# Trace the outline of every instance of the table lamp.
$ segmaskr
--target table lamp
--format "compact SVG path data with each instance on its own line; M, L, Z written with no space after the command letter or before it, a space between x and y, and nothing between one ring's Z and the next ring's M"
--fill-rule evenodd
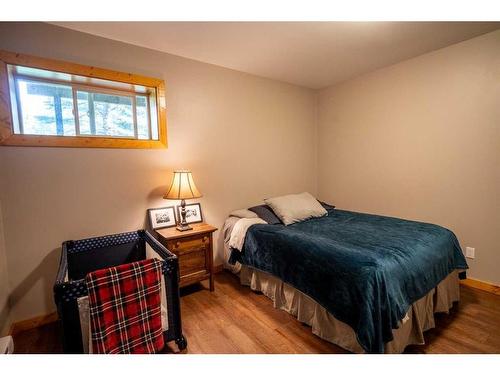
M174 174L170 188L164 196L163 199L181 200L181 222L177 225L176 229L180 231L185 231L193 229L186 221L185 199L190 199L202 197L202 195L196 187L194 183L191 171L187 170L178 170L173 172Z

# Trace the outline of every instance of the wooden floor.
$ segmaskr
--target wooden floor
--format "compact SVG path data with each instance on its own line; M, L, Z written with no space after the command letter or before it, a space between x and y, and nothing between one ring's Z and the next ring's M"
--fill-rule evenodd
M186 353L347 353L342 348L321 339L311 333L311 328L299 322L286 312L273 308L272 301L263 295L253 292L248 287L240 286L238 278L228 273L221 273L216 276L215 292L211 293L202 285L185 288L182 292L182 309L183 329L188 342ZM412 346L407 348L406 353L500 353L500 297L480 290L462 286L461 291L461 302L454 307L449 314L436 314L436 328L426 332L425 337L427 345L421 346ZM17 334L14 338L16 353L59 353L63 350L60 341L60 327L58 322ZM177 352L175 345L169 345L169 351Z

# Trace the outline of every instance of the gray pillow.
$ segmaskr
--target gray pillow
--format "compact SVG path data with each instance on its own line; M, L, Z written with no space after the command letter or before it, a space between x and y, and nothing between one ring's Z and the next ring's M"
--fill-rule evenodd
M278 217L275 214L268 205L258 205L260 206L255 206L248 209L249 210L257 214L259 218L263 219L265 221L269 224L282 224Z
M321 201L318 202L327 210L334 210L335 208L335 206Z

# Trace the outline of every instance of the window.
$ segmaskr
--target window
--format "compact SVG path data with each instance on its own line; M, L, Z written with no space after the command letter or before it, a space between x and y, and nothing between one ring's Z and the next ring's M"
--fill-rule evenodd
M82 147L143 148L166 147L166 122L164 84L161 80L81 65L0 51L0 144L8 145Z

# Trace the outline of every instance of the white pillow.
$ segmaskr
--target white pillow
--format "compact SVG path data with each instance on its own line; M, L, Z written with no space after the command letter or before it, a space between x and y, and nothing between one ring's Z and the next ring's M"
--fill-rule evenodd
M271 198L265 199L264 201L274 212L285 225L288 225L315 217L321 217L327 215L327 211L323 207L310 193L305 192L300 194L294 194Z
M256 213L251 211L247 209L241 209L233 211L228 215L231 216L241 218L257 218L258 216Z

